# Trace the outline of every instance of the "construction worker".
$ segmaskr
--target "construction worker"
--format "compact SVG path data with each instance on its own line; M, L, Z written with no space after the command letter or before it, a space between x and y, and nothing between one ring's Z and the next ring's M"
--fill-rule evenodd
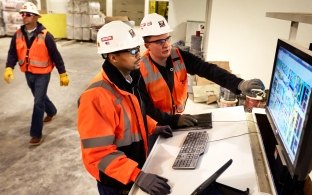
M46 29L37 19L41 17L36 6L30 2L25 2L20 10L24 25L13 35L8 53L8 54L4 76L4 80L8 83L14 79L13 70L17 62L18 62L21 71L25 73L27 83L34 97L34 104L30 132L31 138L29 142L30 145L39 145L43 140L42 132L43 126L43 122L50 122L57 112L57 110L55 106L47 96L47 91L51 73L55 65L60 76L60 86L67 86L69 83L69 79L66 72L63 60L55 44L53 35L46 30ZM44 114L46 112L47 115L44 119Z
M100 28L97 34L97 39L98 53L102 55L105 60L101 70L91 81L88 87L81 95L78 102L78 129L80 136L83 163L88 171L97 181L98 190L100 194L110 194L114 195L127 194L134 183L144 191L150 194L170 194L170 188L166 179L151 173L145 173L141 169L146 159L147 153L147 137L151 134L157 134L166 138L172 136L172 131L170 126L156 126L156 121L147 116L144 107L144 103L141 99L137 85L140 79L139 65L140 59L140 45L144 43L142 37L137 35L131 27L120 21L113 21Z
M213 64L206 62L190 53L171 46L171 37L169 33L172 31L165 18L159 14L153 13L145 16L141 22L140 27L140 31L145 43L146 51L142 57L140 68L144 82L140 82L140 88L144 91L143 96L148 108L146 113L156 120L161 124L169 124L174 127L185 126L191 126L196 125L196 121L191 115L179 115L183 112L188 97L187 92L188 83L187 78L187 73L194 75L196 74L210 80L231 91L236 94L249 94L252 89L265 89L262 81L258 79L244 80Z

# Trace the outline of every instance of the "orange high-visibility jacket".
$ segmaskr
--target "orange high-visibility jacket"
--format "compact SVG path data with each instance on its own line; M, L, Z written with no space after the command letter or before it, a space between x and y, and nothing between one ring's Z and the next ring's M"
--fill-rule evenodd
M171 95L170 90L164 79L155 64L154 65L149 56L149 51L147 51L142 58L140 66L140 70L147 88L147 92L148 92L154 104L155 108L157 108L164 112L172 114L180 113L184 111L185 104L187 99L187 73L185 65L181 55L180 54L179 49L175 48L171 50L171 56L173 65L174 81L174 85L173 90Z
M27 48L26 41L24 36L21 30L19 29L16 34L16 46L18 59L18 63L22 72L26 72L27 71L36 74L45 74L50 73L53 69L54 65L51 60L45 42L45 37L47 33L47 30L43 30L43 33L38 34L31 46L30 49Z
M134 182L140 170L137 162L127 157L123 151L118 150L119 147L129 147L134 143L143 141L145 151L130 151L134 153L144 152L147 157L147 134L152 134L156 126L156 121L148 117L147 119L148 127L148 133L144 126L143 118L138 100L135 95L119 89L115 84L111 82L103 69L91 82L88 88L80 97L78 111L78 130L80 135L82 152L82 159L85 166L89 173L100 182L100 175L99 170L108 176L124 184L128 184L130 181Z

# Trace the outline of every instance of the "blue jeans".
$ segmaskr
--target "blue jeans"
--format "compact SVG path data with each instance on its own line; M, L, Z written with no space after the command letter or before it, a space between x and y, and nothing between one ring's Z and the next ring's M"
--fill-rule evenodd
M57 110L53 103L50 100L47 95L48 83L49 85L50 77L50 73L48 74L34 74L27 72L25 74L28 86L29 86L34 97L34 105L33 109L32 120L30 130L30 136L33 137L38 137L38 138L42 136L43 120L44 112L46 112L48 116L52 116L56 114Z

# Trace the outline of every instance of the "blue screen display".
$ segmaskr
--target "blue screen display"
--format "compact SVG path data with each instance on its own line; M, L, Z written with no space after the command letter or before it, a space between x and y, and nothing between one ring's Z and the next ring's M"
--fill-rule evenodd
M292 53L284 47L280 46L277 51L277 55L275 61L275 68L272 76L270 93L269 97L268 108L271 114L279 135L283 143L290 160L294 165L300 140L304 126L305 126L307 113L309 113L308 106L311 97L312 77L312 66Z

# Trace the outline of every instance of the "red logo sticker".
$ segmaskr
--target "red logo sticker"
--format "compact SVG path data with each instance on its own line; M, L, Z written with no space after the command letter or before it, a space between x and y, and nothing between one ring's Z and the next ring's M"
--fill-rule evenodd
M113 36L110 36L106 37L102 37L101 40L103 42L113 40Z

